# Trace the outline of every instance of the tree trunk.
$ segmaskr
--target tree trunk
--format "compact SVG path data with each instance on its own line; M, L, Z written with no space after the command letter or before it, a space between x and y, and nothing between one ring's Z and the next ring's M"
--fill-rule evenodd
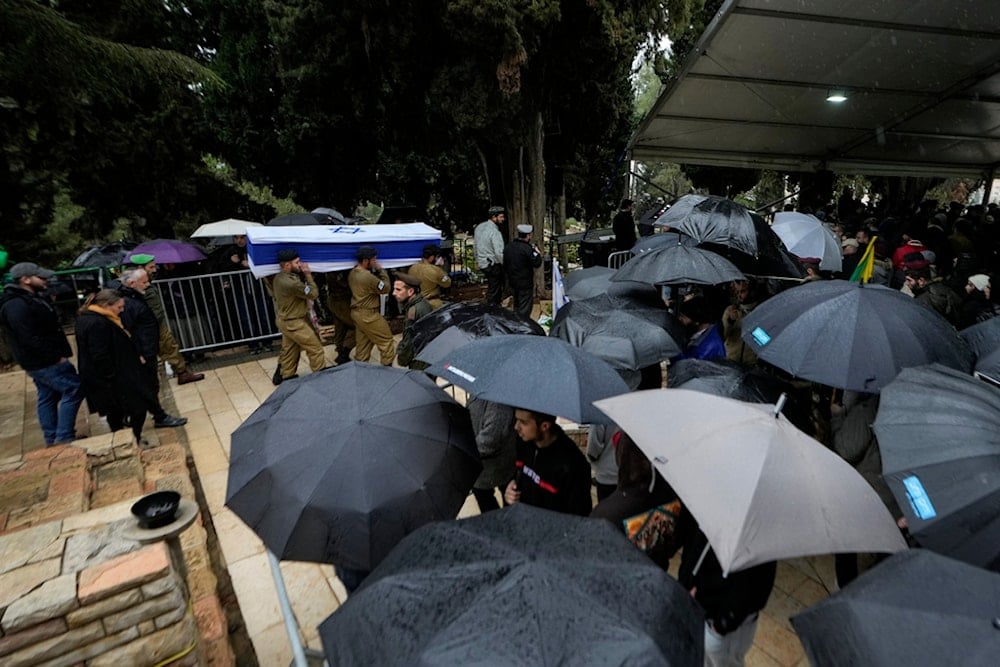
M544 228L546 207L544 147L544 122L541 112L536 114L525 145L525 187L525 224L531 224L533 228L533 241L544 253ZM535 291L537 296L544 292L544 265L535 271Z

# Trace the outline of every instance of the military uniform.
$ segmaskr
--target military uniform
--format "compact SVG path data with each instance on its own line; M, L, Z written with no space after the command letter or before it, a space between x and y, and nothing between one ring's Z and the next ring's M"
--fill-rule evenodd
M386 366L391 366L395 357L395 344L391 330L380 312L380 297L390 292L390 283L387 273L381 269L374 273L357 265L348 275L348 282L351 292L351 314L356 330L355 361L369 361L372 349L376 344L380 352L381 363Z
M349 362L351 350L356 346L356 330L351 314L351 290L347 280L348 272L340 271L326 274L328 291L327 305L334 319L334 333L332 341L336 348L337 354L336 362L340 364Z
M431 263L421 262L410 267L406 272L420 280L420 287L422 296L433 309L439 309L443 304L440 295L441 288L449 288L452 283L450 276L439 267Z
M398 361L400 365L420 370L428 366L420 362L415 362L412 341L412 326L417 321L434 310L430 304L425 300L422 294L417 294L403 305L405 316L405 328L397 352Z
M311 275L307 275L302 278L292 272L282 272L274 276L271 287L275 302L277 327L282 334L282 345L279 357L279 366L282 379L286 379L295 375L301 351L305 351L312 371L316 372L328 366L321 341L312 321L309 308L310 304L319 294L317 286Z

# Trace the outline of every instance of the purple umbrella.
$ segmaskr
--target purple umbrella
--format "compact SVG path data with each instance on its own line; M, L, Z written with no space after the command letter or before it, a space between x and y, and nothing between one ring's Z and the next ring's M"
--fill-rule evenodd
M202 261L208 258L199 247L189 243L171 239L157 239L152 241L145 242L133 249L130 255L145 254L152 255L158 264L173 264Z

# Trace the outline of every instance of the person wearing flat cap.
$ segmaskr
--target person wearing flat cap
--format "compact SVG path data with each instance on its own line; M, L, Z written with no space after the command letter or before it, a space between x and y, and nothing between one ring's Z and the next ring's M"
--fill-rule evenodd
M440 247L434 244L428 244L423 249L421 262L413 265L407 270L408 274L419 279L422 296L435 310L443 306L440 296L441 288L448 289L452 283L451 277L440 267L441 253Z
M504 250L504 268L513 297L514 307L515 312L530 319L534 295L534 271L542 265L542 255L538 248L531 243L533 229L531 225L522 224L517 226L517 237L508 243Z
M415 351L412 342L413 335L412 328L414 323L434 310L421 294L421 280L414 276L397 271L394 282L393 293L405 318L405 327L400 342L397 347L397 358L400 365L419 370L426 368L426 364L414 360Z
M378 261L376 248L372 246L360 246L356 252L357 265L349 272L348 281L352 294L351 305L351 315L356 328L355 360L365 362L370 360L373 349L377 344L382 365L391 367L396 355L395 341L388 324L380 312L382 295L388 295L391 287L388 275Z
M277 255L280 271L274 278L272 289L276 312L276 325L282 335L282 343L279 357L280 381L296 378L301 352L305 352L312 372L316 372L328 366L322 344L311 315L312 302L320 295L308 264L300 259L298 252L293 249L281 249Z
M0 325L3 329L15 360L33 380L37 389L37 414L46 445L65 444L75 440L75 422L83 396L80 379L75 367L69 361L72 351L57 313L50 300L42 295L54 273L31 262L20 262L11 268L10 275L14 282L6 286L0 296Z

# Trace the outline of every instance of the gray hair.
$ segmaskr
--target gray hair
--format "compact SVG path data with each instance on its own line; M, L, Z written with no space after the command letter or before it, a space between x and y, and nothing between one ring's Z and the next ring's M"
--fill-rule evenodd
M122 283L126 285L130 285L138 281L142 276L148 273L142 268L136 268L134 269L130 269L123 273L122 278Z

